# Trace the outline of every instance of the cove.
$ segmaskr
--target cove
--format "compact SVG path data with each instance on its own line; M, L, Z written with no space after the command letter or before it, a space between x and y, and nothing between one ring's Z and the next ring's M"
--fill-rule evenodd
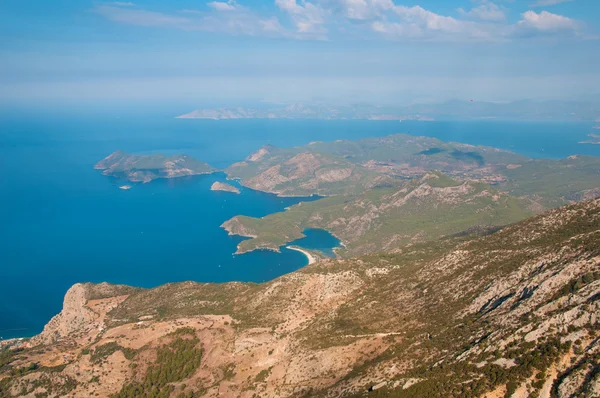
M304 237L291 242L286 245L293 246L298 246L305 249L318 251L329 257L335 257L334 249L340 247L340 240L324 229L309 228L303 231Z

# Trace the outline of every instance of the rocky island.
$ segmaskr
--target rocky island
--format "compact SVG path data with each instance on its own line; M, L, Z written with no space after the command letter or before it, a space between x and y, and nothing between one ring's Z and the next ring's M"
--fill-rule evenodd
M237 194L240 194L240 190L236 187L226 183L220 182L217 181L212 184L210 189L213 191L222 191L229 192Z
M97 163L94 168L99 170L103 170L103 174L105 175L127 180L133 182L139 182L146 183L159 178L171 178L212 173L218 171L205 163L185 155L177 155L167 156L159 154L149 155L137 155L129 154L123 151L116 151Z

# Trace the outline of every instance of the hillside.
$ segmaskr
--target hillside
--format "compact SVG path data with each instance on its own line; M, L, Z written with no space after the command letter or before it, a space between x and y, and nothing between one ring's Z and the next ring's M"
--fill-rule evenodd
M396 253L365 256L347 260L323 260L264 284L229 283L225 284L177 283L150 289L134 289L123 286L76 284L66 294L63 312L49 323L43 333L17 350L3 350L0 357L0 391L2 395L154 397L220 397L377 396L414 397L484 396L597 397L600 393L600 341L598 321L600 310L600 199L553 210L479 238L455 237L405 248Z
M558 161L544 159L534 160L524 163L519 167L506 170L507 181L501 187L516 196L533 198L546 207L552 207L575 201L588 200L600 196L600 158L596 157L575 155Z
M225 170L231 178L239 179L242 184L251 188L280 195L321 195L327 198L294 206L284 212L269 215L260 219L239 215L221 225L231 234L249 237L238 245L237 254L259 249L279 250L282 245L302 237L305 228L322 228L337 236L345 246L336 253L345 257L385 251L433 239L506 225L551 208L600 196L600 157L574 156L562 160L534 159L496 148L445 142L434 138L398 134L380 138L369 138L356 141L314 142L306 146L291 148L264 147Z
M360 193L377 186L391 185L395 183L391 177L369 170L361 165L349 161L341 157L316 151L310 151L305 148L279 148L271 146L265 146L258 151L250 155L245 161L236 163L225 170L230 178L240 179L242 184L253 189L277 194L281 196L309 196L315 194L325 196Z
M221 225L231 234L251 237L238 245L238 253L264 248L278 251L280 246L304 236L303 231L307 228L319 228L328 230L341 240L345 247L336 251L338 255L346 257L384 251L398 250L404 246L480 229L484 230L509 224L533 215L528 202L506 195L483 183L455 181L440 173L429 173L421 178L405 182L398 188L373 189L355 196L337 196L292 206L285 211L260 218L237 216Z
M413 136L405 134L397 134L381 138L372 138L355 141L341 140L329 143L315 142L303 147L289 148L279 148L267 145L251 155L244 161L235 164L226 169L230 177L240 179L243 184L254 189L280 194L318 194L326 196L350 193L360 193L375 186L398 184L398 180L422 177L426 173L433 169L458 178L493 183L504 180L503 172L508 165L518 164L529 161L526 157L494 148L444 142L434 138Z
M216 170L207 164L186 155L181 155L165 156L160 154L148 155L132 155L122 151L116 151L97 163L94 168L99 170L103 170L103 174L109 176L126 179L132 182L141 182L146 183L159 178L172 178L193 175L214 173Z
M398 186L401 180L421 178L430 171L438 171L458 180L487 183L502 191L533 202L541 210L596 197L600 181L600 158L588 156L574 156L561 160L538 159L533 160L521 155L491 147L469 145L442 141L435 138L397 134L379 138L371 138L354 141L315 142L305 146L293 148L278 148L267 145L249 156L245 161L234 164L226 170L230 177L240 179L241 183L253 189L284 195L304 195L317 194L325 196L363 192L374 187L385 186Z

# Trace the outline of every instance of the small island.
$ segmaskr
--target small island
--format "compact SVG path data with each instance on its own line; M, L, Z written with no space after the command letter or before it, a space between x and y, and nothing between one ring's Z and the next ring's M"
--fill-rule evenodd
M213 183L210 189L213 191L222 191L229 192L237 194L240 194L240 190L238 188L223 182L216 182L214 183Z
M139 182L146 183L159 178L173 178L194 175L209 174L218 171L207 164L183 154L179 155L166 156L161 154L145 155L137 155L129 154L123 151L117 151L95 164L94 169L103 170L103 174L105 175L127 180L131 182ZM130 189L129 185L123 185L120 189Z
M592 134L594 133L587 135L592 139L585 141L581 141L580 144L589 144L600 145L600 134Z

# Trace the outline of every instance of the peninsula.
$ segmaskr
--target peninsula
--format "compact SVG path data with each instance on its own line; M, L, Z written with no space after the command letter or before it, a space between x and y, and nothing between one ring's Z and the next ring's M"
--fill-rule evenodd
M234 193L236 194L240 194L240 190L236 187L226 183L220 182L219 183L218 181L213 183L210 189L213 191L222 191Z
M290 207L284 211L259 218L237 215L221 225L229 234L249 237L239 243L236 254L267 248L273 250L303 237L302 231L307 228L319 228L329 231L345 244L336 254L344 258L401 248L411 245L463 233L482 233L523 219L548 209L600 196L600 158L588 156L572 156L563 160L534 159L496 148L441 141L436 138L397 134L385 137L364 139L356 141L315 142L296 148L279 148L268 144L225 170L229 177L238 179L243 186L283 196L309 196L315 194L324 197L314 201L301 203Z
M208 174L218 171L205 163L185 155L178 155L166 156L161 154L145 155L137 155L129 154L123 151L116 151L94 165L94 169L103 170L104 175L127 180L131 182L139 182L146 183L159 178L173 178L193 175Z

